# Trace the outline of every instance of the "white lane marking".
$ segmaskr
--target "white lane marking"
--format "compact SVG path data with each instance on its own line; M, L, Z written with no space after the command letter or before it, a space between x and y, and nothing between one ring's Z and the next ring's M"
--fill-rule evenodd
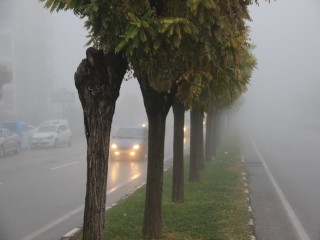
M51 168L49 169L54 170L66 167L76 164L80 163L78 161L74 161L76 162L73 162L66 164Z
M63 216L50 223L36 231L23 238L22 240L30 240L34 239L52 228L63 222L72 216L79 213L84 210L84 205L82 205L69 212ZM135 175L127 181L123 183L116 186L108 191L107 190L107 194L111 193L120 188L139 177L142 174L137 174ZM106 208L107 210L107 205Z
M142 173L139 173L137 174L132 177L127 181L112 188L108 191L107 190L107 194L109 194L124 186L130 182L138 178L141 174Z
M285 196L269 169L269 168L261 154L252 138L250 137L251 142L254 148L264 167L276 191L289 217L298 236L301 240L310 240L310 239L302 225Z
M82 205L71 211L59 218L43 227L32 233L21 239L22 240L32 240L61 223L63 222L72 216L77 214L84 210L85 205ZM123 183L116 186L108 191L107 190L107 194L114 192L117 189L125 185L139 177L142 173L137 173L139 174L134 175L131 179ZM165 162L169 160L173 156L169 156L164 159ZM106 206L106 210L110 208ZM142 183L145 184L145 183L146 182ZM139 188L141 186L140 184Z
M29 235L21 239L24 240L31 240L37 237L43 233L54 227L72 216L80 212L84 209L84 205L81 206L69 212L65 215L52 222Z

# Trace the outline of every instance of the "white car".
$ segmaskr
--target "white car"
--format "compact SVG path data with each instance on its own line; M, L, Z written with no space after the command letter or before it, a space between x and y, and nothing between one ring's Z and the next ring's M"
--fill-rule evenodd
M37 131L32 135L31 142L31 147L48 147L53 146L55 147L62 144L66 144L71 147L72 134L70 130L66 125L60 124L46 124L44 125L39 127Z
M57 119L53 120L47 120L41 123L38 127L39 128L45 125L56 125L54 124L64 125L68 127L68 120L66 119Z

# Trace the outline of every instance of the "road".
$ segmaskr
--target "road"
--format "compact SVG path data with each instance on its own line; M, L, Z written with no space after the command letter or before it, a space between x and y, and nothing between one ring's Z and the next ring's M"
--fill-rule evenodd
M319 172L320 168L320 133L319 128L302 123L292 125L286 124L278 125L272 124L268 128L268 124L252 127L250 131L250 138L246 138L245 147L246 166L248 171L251 188L251 199L254 210L254 217L256 220L256 233L259 240L279 239L290 240L298 239L303 240L320 240L320 193L319 189L320 181L320 176Z
M12 154L0 159L0 240L29 240L33 239L38 240L50 240L59 239L73 228L82 226L85 193L86 173L86 141L84 139L76 141L71 147L66 147L62 146L57 148L39 149L21 152L19 155ZM124 161L109 162L107 197L107 207L109 207L123 197L136 189L144 183L146 175L147 161L128 162ZM166 156L171 155L170 144L166 151Z

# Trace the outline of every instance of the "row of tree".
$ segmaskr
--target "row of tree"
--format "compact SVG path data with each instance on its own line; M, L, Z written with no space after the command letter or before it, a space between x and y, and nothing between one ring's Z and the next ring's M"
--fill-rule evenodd
M85 25L89 32L89 45L93 45L86 52L86 59L82 60L75 74L75 82L83 108L85 131L87 142L87 182L84 217L83 240L103 239L110 132L115 105L124 76L129 71L139 82L149 123L149 137L148 166L144 218L142 233L143 239L160 239L162 235L162 195L165 125L169 109L173 106L175 126L174 153L174 177L172 201L183 202L183 180L181 176L183 169L183 120L185 108L191 110L192 133L191 146L191 169L195 169L189 177L189 181L197 181L199 177L198 170L204 167L204 163L198 160L201 153L199 143L203 144L203 131L199 131L201 126L203 113L207 112L209 121L207 127L210 131L206 135L206 145L211 146L215 140L215 126L210 122L218 116L216 110L232 105L246 89L256 60L251 53L252 45L249 40L247 22L250 18L247 7L255 1L249 0L187 0L183 1L167 0L141 0L137 1L119 0L41 0L50 11L71 10L78 16L86 19ZM205 156L210 159L215 152L208 147Z

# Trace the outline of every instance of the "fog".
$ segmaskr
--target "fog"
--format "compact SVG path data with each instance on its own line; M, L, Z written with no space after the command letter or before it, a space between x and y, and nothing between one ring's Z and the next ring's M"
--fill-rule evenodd
M19 154L9 154L0 160L0 238L5 240L18 239L56 239L75 227L81 226L84 201L86 162L86 143L84 137L82 109L74 83L74 74L81 61L85 56L87 31L83 27L83 21L70 12L51 13L35 0L0 0L0 64L6 66L12 73L12 81L3 87L3 97L0 101L0 121L22 121L35 126L46 120L67 118L73 135L72 145L31 151L24 151ZM250 37L256 47L254 51L258 64L254 72L236 121L241 123L240 127L256 133L257 144L266 159L277 180L284 180L285 185L280 185L297 209L298 217L302 220L311 239L319 239L320 211L319 179L320 110L319 106L320 98L320 0L279 0L268 3L262 0L259 7L255 5L250 8L252 20L249 24L251 30ZM139 84L134 78L122 83L113 122L112 135L122 125L139 125L147 121ZM136 190L129 184L141 173L141 185L146 171L146 161L128 163L110 162L108 186L114 198L108 198L116 202L117 186L121 195ZM251 149L252 167L262 172L255 151ZM165 157L172 155L172 136L167 142ZM172 130L172 113L168 115L167 130ZM274 206L269 202L266 206Z
M0 103L0 120L20 120L36 126L44 120L66 118L71 122L70 126L77 130L82 131L82 110L74 83L74 74L80 62L85 56L87 37L87 32L83 26L84 20L77 17L70 11L66 12L51 13L36 1L30 0L22 1L0 1L0 63L9 67L13 74L13 78L10 84L6 84L3 89L4 96ZM139 87L136 80L123 81L123 83L114 118L114 123L116 127L127 124L140 124L146 121L144 107ZM71 95L72 99L64 102L53 100L53 95L57 95L60 91L64 95Z
M3 18L0 25L1 44L11 46L12 52L5 51L5 46L0 52L0 62L9 65L13 72L13 81L4 88L5 95L0 104L1 119L23 120L35 125L46 119L55 118L67 118L68 112L77 112L76 117L70 120L77 121L81 116L81 109L73 79L74 72L85 55L87 31L83 27L83 21L70 12L51 13L33 0L25 0L22 5L15 1L2 1L0 10ZM254 5L250 9L252 20L249 24L251 28L251 39L256 46L254 53L258 61L258 68L254 71L250 85L246 94L243 109L244 115L250 116L245 120L258 118L271 119L294 119L315 121L320 115L317 103L320 97L318 93L320 74L318 70L320 49L320 28L319 1L315 0L302 1L296 0L282 0L269 3L262 1L259 6ZM138 124L146 120L141 94L136 80L132 79L123 83L115 114L115 125L132 124ZM51 98L52 94L62 89L71 92L74 96L74 100L65 104L53 102ZM6 43L8 35L11 43Z
M246 100L243 108L243 112L249 125L253 122L260 122L260 125L273 127L274 124L283 122L284 124L297 123L302 127L304 123L313 122L319 125L320 117L320 111L318 105L320 98L319 92L320 84L320 71L319 73L320 62L319 58L320 52L320 17L319 13L320 7L320 2L316 0L298 1L300 0L283 0L279 1L271 1L271 3L261 2L260 6L254 6L250 8L253 22L250 23L251 31L251 38L256 47L254 53L258 62L258 68L254 71L248 91L245 95Z

